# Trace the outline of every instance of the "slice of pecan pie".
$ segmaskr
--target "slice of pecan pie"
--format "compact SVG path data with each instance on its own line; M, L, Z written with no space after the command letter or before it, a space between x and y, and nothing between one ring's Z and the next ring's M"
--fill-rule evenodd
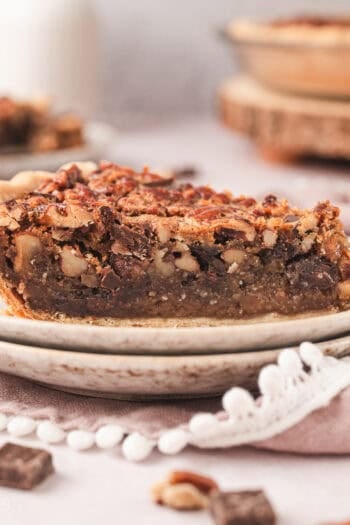
M84 143L83 130L83 124L80 118L73 114L68 114L54 115L47 99L27 101L21 101L6 97L0 97L0 147L1 151L13 151L13 148L20 148L26 151L33 152L41 152L57 150L79 146Z
M146 168L140 173L112 164L79 163L61 168L57 173L33 172L19 174L9 182L0 182L2 201L0 208L0 286L14 314L39 319L79 319L108 323L118 318L161 317L192 318L197 317L238 319L274 312L288 315L306 311L339 310L347 308L350 302L350 250L339 219L339 210L327 202L320 203L312 210L298 210L269 194L262 203L246 197L235 197L229 192L218 193L206 186L174 185L171 180L151 173Z

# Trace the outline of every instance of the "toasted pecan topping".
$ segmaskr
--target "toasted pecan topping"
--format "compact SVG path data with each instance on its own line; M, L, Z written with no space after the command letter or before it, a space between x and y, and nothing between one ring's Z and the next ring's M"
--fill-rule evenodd
M208 493L219 488L217 484L213 479L203 475L190 471L174 471L169 474L168 481L171 484L186 483L190 483L196 487L196 488L205 493Z
M306 238L303 247L305 252L317 239L321 223L324 231L328 227L342 229L338 218L339 210L328 202L319 203L314 210L301 210L292 207L284 200L279 200L273 195L268 195L261 203L241 195L237 197L228 192L217 192L207 186L195 187L191 184L175 185L165 185L164 178L146 168L139 173L127 168L108 163L96 164L89 162L64 165L56 174L45 172L24 172L15 176L12 181L0 181L0 199L6 203L6 209L1 211L1 226L16 229L19 219L23 221L28 214L34 223L66 229L88 227L93 224L100 226L119 223L122 217L135 224L149 216L152 223L150 234L157 236L162 243L167 242L177 233L186 237L207 236L212 242L224 244L229 241L239 240L248 244L259 241L267 249L273 249L281 232L296 231L301 239ZM126 255L130 252L142 259L147 255L147 239L141 231L139 236L133 234L133 243L137 242L137 246L131 246L127 227L122 227L113 246L113 252ZM190 253L177 261L177 265L196 272L197 266ZM12 213L17 206L16 216Z
M210 493L219 489L218 485L213 479L191 471L172 471L169 475L166 481L155 484L152 488L152 498L156 503L165 505L178 510L196 510L208 507L208 497Z

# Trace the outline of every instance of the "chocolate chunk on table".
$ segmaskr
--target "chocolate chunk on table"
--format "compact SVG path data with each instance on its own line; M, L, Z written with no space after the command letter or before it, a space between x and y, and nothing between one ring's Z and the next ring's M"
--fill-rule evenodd
M275 525L276 521L276 517L271 505L263 491L259 490L253 491L229 492L218 492L213 493L210 499L210 509L213 516L214 520L217 525Z
M33 488L49 476L54 470L52 460L52 455L48 452L41 449L26 447L10 443L6 443L0 450L0 486L29 490Z

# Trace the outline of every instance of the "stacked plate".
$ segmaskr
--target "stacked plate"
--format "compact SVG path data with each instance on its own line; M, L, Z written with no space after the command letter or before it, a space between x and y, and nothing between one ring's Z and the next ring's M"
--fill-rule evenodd
M53 151L36 153L24 152L20 150L15 150L11 153L0 153L0 177L3 179L8 179L18 172L32 170L50 170L54 171L64 164L71 162L89 160L99 160L106 157L108 150L112 147L116 147L118 136L114 128L106 124L99 122L87 122L84 130L85 140L85 144L72 148Z
M323 341L320 346L331 355L342 356L350 353L350 336L346 336L350 321L350 311L323 315L298 317L289 319L271 316L252 322L216 323L200 320L180 324L176 320L158 321L149 327L149 322L140 320L136 323L121 321L120 326L81 325L30 320L0 315L0 371L24 377L54 388L94 396L139 399L171 397L193 397L218 395L234 385L238 385L252 388L256 387L256 377L261 367L275 361L280 349L297 344L304 340Z

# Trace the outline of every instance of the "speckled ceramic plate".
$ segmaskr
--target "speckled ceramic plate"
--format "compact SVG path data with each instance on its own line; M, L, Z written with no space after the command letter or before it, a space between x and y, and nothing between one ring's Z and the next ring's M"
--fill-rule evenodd
M262 366L276 361L279 350L269 350L254 352L210 355L166 356L140 356L97 354L35 347L4 342L0 341L0 371L27 378L54 388L81 394L95 396L134 399L144 399L171 397L197 397L218 395L235 385L256 389L256 381L258 373ZM320 345L332 355L343 356L350 352L350 336Z
M219 353L282 347L297 344L304 340L317 341L347 334L350 326L350 311L312 316L302 316L291 319L271 315L263 318L242 322L223 320L216 322L211 319L197 319L189 321L169 320L121 320L119 326L106 326L38 321L0 315L0 338L4 340L53 348L59 348L96 353L135 354L192 354Z

